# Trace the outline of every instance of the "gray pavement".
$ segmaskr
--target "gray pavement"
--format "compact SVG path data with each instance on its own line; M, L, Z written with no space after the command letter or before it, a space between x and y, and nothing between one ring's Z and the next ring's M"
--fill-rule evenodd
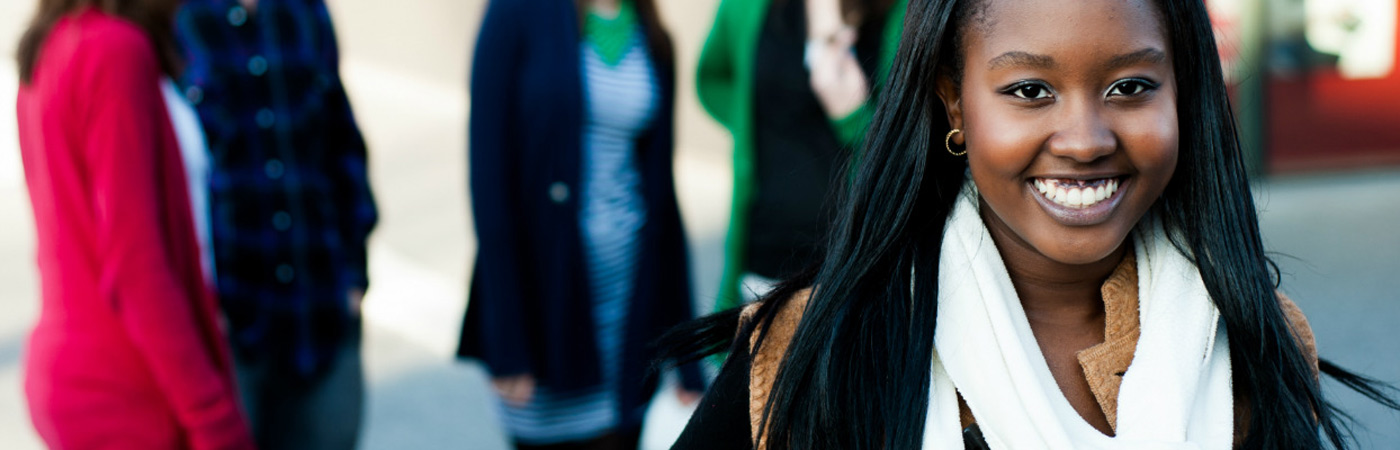
M1396 331L1400 324L1400 172L1391 170L1276 178L1257 191L1264 242L1281 271L1281 288L1302 308L1315 332L1320 356L1352 370L1400 387L1400 338ZM1326 378L1323 390L1347 412L1360 419L1356 430L1361 449L1400 449L1400 414L1385 409Z
M466 195L465 123L467 115L466 70L483 0L427 0L415 2L333 2L344 57L343 74L371 149L371 171L384 219L371 244L371 277L376 281L368 294L365 357L370 388L363 449L506 449L506 442L496 425L484 372L478 366L453 362L451 354L465 300L466 275L474 245ZM1283 288L1303 307L1315 329L1323 358L1400 385L1400 341L1394 333L1400 314L1400 170L1396 170L1276 178L1258 187L1263 232L1284 273ZM696 106L690 75L716 0L662 1L662 12L677 42L682 84L678 115L678 185L691 243L697 297L714 297L729 197L728 137ZM0 449L42 449L28 424L21 388L23 342L38 310L31 216L19 171L13 124L14 69L8 58L0 63ZM1329 392L1362 421L1362 448L1400 449L1400 417L1328 385ZM664 391L648 420L644 438L650 448L665 448L689 413ZM32 1L0 2L0 49L11 49Z

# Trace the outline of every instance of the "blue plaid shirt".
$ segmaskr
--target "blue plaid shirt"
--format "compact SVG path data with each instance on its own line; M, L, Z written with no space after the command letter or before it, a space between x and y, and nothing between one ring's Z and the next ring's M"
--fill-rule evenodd
M366 289L366 240L378 217L367 179L366 150L338 74L338 50L329 14L322 0L260 0L255 12L244 9L236 0L193 0L185 2L176 18L176 35L187 62L180 81L188 100L196 106L205 130L211 152L210 201L212 240L218 292L231 327L233 348L246 358L267 358L302 375L313 375L327 365L335 350L360 324L348 307L347 292Z

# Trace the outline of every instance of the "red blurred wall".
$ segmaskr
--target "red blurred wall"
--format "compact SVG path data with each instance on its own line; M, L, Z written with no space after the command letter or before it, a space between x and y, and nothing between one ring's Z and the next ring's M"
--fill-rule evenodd
M1266 160L1270 172L1292 172L1385 165L1400 165L1400 69L1394 70L1383 79L1344 80L1334 68L1316 68L1302 75L1288 78L1272 77L1268 82L1267 108L1268 138ZM1400 66L1400 44L1398 44L1396 61ZM1400 35L1391 37L1400 41Z

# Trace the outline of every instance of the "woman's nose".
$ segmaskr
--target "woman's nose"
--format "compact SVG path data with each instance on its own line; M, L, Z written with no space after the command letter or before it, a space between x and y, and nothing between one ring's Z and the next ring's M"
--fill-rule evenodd
M1118 147L1117 139L1105 118L1094 106L1081 104L1066 111L1058 122L1057 129L1047 143L1048 149L1051 154L1084 163L1088 163L1112 154Z

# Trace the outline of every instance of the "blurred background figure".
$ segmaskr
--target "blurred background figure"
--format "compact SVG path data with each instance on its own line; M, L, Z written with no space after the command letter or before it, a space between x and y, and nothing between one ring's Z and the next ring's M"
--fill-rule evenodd
M834 215L833 203L841 168L845 167L863 138L875 105L872 95L877 92L894 55L902 28L906 0L722 0L713 27L701 55L696 82L701 103L709 114L731 131L734 139L734 188L729 232L725 249L725 264L715 309L724 310L768 292L775 280L787 278L816 261L816 252Z
M33 426L52 448L211 449L252 448L253 441L239 409L225 339L219 328L218 309L202 268L180 146L202 144L198 126L172 126L172 120L189 125L194 112L175 93L169 77L180 66L170 32L175 1L116 1L100 2L43 0L20 43L18 111L20 145L38 234L38 261L42 280L43 310L29 340L25 385ZM186 149L196 155L202 148Z
M482 364L454 362L477 244L465 181L467 174L468 70L487 0L418 0L409 2L338 1L331 9L341 53L341 77L368 147L371 181L381 217L370 241L369 266L374 285L364 304L365 419L359 442L361 449L465 449L502 450L513 447L498 425L498 401ZM1260 81L1268 97L1234 103L1241 108L1265 108L1265 121L1256 123L1271 136L1256 147L1266 164L1256 187L1262 230L1268 248L1284 256L1276 260L1295 300L1308 315L1321 352L1340 364L1400 384L1400 357L1400 340L1391 339L1400 310L1395 294L1400 288L1400 234L1392 231L1400 219L1400 148L1391 108L1400 106L1400 69L1389 63L1400 49L1394 0L1208 0L1222 36L1248 37L1226 29L1259 31L1266 53L1241 58L1238 44L1221 43L1221 59L1268 65L1241 71L1236 82ZM690 252L693 299L698 310L708 311L718 289L730 208L732 135L704 112L694 94L695 68L720 0L657 1L658 11L673 40L677 68L675 182ZM0 142L0 317L0 449L33 450L45 448L31 423L21 387L29 334L40 314L33 213L25 186L15 126L16 61L7 54L0 61L0 106ZM1360 448L1400 450L1400 428L1389 411L1326 380L1323 386L1359 419ZM643 448L667 449L691 414L680 407L673 388L659 388L644 422ZM39 0L0 1L0 48L14 49ZM1283 72L1273 45L1283 38L1309 46L1322 56L1302 72ZM1327 60L1386 62L1382 70L1339 69ZM1322 144L1301 145L1278 133L1309 134ZM1285 147L1306 150L1313 160L1284 157Z
M662 331L692 317L686 245L672 175L675 91L674 51L652 0L493 0L487 5L472 65L469 135L470 187L479 246L459 355L481 359L491 374L493 387L500 397L500 418L518 448L635 449L638 444L642 419L658 384L656 375L648 371L653 353L649 345ZM679 395L692 402L703 386L697 367L687 365Z
M366 149L340 80L337 42L326 5L318 0L195 0L186 2L176 17L176 36L188 63L181 80L185 97L196 106L208 137L212 164L210 187L212 241L218 290L229 324L236 372L244 405L260 447L268 449L350 449L357 443L363 408L364 382L360 352L360 302L368 285L366 241L378 218L367 175Z

